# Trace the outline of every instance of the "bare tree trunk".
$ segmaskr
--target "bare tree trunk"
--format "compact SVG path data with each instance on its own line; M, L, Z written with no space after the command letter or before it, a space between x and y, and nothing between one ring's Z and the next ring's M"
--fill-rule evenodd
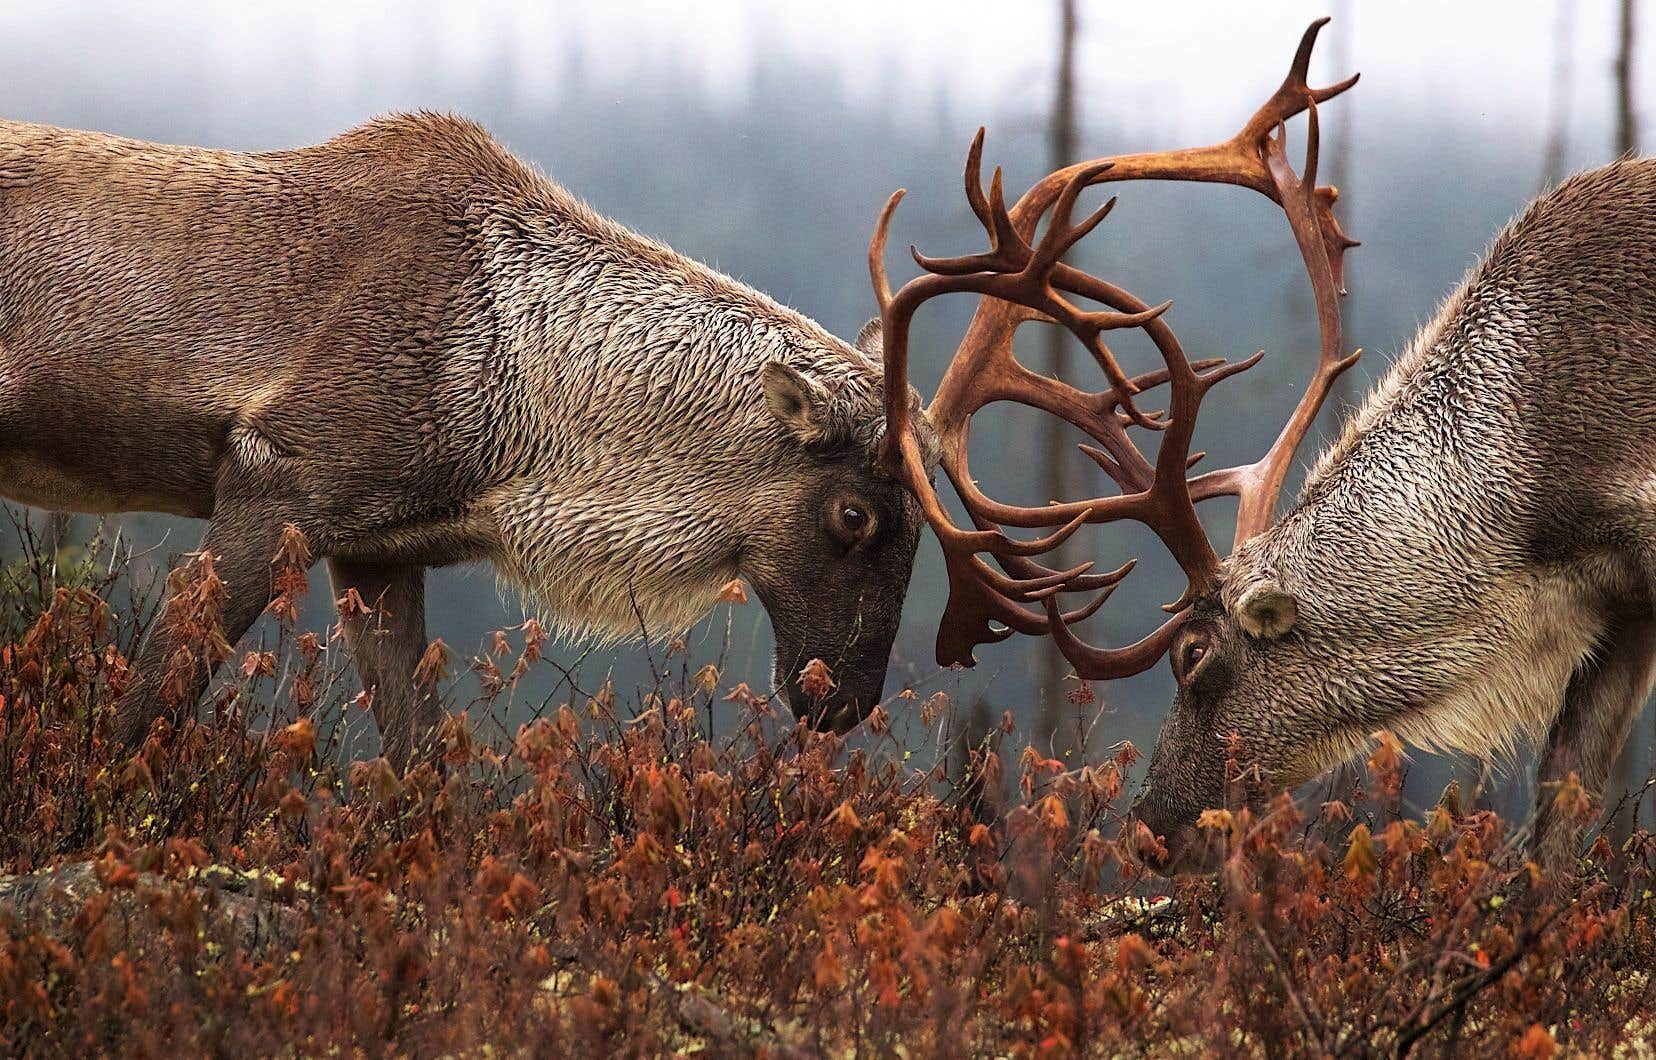
M1341 119L1329 127L1324 139L1322 179L1337 189L1340 213L1347 227L1352 229L1353 186L1353 165L1354 112L1349 105L1342 107ZM1335 80L1349 76L1354 68L1351 45L1353 30L1354 5L1348 0L1336 0L1332 7L1329 34L1331 69ZM1338 411L1334 423L1324 422L1324 429L1336 435L1345 416L1358 400L1361 392L1355 372L1345 372L1336 380L1333 407ZM1348 324L1351 313L1350 296L1340 299L1340 312ZM1349 259L1345 263L1345 276L1348 287L1354 287L1351 280L1353 263Z
M958 726L952 726L948 771L958 805L966 811L963 820L999 829L1005 802L1004 769L986 766L987 756L999 754L999 738L985 699L978 697Z
M1540 184L1543 189L1556 185L1565 175L1569 142L1569 125L1573 100L1573 65L1575 14L1575 0L1557 0L1553 36L1554 53L1547 138Z
M1337 189L1340 214L1347 227L1356 230L1351 222L1353 201L1353 169L1351 161L1354 130L1352 108L1342 107L1340 120L1325 126L1321 179ZM1330 11L1331 19L1328 30L1330 80L1344 79L1354 71L1351 45L1353 30L1354 5L1348 0L1336 0ZM1356 372L1345 372L1336 381L1331 407L1336 410L1336 416L1323 418L1321 430L1328 441L1338 436L1342 422L1362 396ZM1348 761L1336 766L1330 779L1334 799L1346 800L1362 780L1362 771L1356 762ZM1339 308L1342 318L1350 318L1350 294L1341 299ZM1345 264L1347 286L1351 287L1353 262L1348 258ZM1299 312L1303 313L1303 303L1296 303Z
M1635 30L1635 0L1620 0L1618 49L1614 67L1617 112L1615 149L1618 157L1632 156L1638 149L1637 119L1633 97ZM1641 769L1642 749L1638 740L1630 737L1619 753L1612 782L1605 791L1605 806L1615 806L1622 796L1638 789ZM1633 804L1613 824L1611 832L1618 846L1632 833L1639 807Z
M1638 132L1633 97L1633 57L1636 37L1635 0L1621 0L1619 23L1619 44L1615 67L1617 110L1617 156L1630 155L1637 151Z
M1349 217L1352 176L1350 162L1353 129L1351 106L1342 99L1341 120L1331 124L1324 134L1324 146L1322 179L1338 189L1341 212ZM1330 66L1335 80L1351 75L1353 64L1351 50L1353 9L1350 0L1335 0L1332 6L1328 37Z
M1053 111L1049 135L1049 169L1056 170L1076 160L1075 46L1078 33L1077 0L1059 0L1059 50ZM1036 736L1051 737L1056 745L1065 699L1061 688L1069 665L1048 637L1035 642L1040 664L1038 671L1042 713ZM1043 417L1041 489L1047 501L1060 500L1074 496L1067 472L1065 424L1059 417ZM1052 377L1068 380L1071 370L1070 335L1064 328L1049 328L1047 370ZM1073 563L1066 555L1067 544L1054 552L1051 561L1055 569L1065 569Z

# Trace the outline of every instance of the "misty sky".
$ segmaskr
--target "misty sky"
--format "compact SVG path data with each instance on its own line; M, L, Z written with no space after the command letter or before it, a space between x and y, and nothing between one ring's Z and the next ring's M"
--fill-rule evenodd
M628 3L552 3L529 0L257 3L68 0L51 4L11 3L0 9L0 53L8 57L6 95L43 121L79 90L141 98L143 85L160 76L201 91L179 101L216 140L236 141L237 116L302 95L331 103L304 111L329 128L294 128L295 139L319 138L379 110L445 106L441 90L422 90L423 72L434 86L505 73L531 98L556 98L561 73L574 61L622 100L666 71L691 72L709 91L738 95L759 64L792 54L807 56L837 72L850 93L894 91L918 107L935 108L941 84L953 113L1023 103L1036 122L1049 94L1054 4L968 0L836 0L832 3L786 3L757 0L638 0ZM1549 114L1554 37L1560 1L1574 5L1573 101L1579 135L1590 138L1608 115L1614 5L1605 0L1538 0L1237 3L1172 0L1146 5L1083 0L1082 115L1109 115L1111 127L1180 140L1228 130L1244 100L1257 100L1260 72L1280 70L1285 48L1310 18L1329 13L1350 21L1349 62L1366 76L1360 106L1404 111L1454 108L1520 136L1539 136ZM1656 61L1639 68L1642 98L1656 98ZM1330 76L1338 48L1324 48L1318 65Z

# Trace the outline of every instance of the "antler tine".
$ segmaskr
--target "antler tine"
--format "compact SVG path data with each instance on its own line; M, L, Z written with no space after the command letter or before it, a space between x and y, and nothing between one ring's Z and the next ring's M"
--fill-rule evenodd
M1286 156L1286 136L1264 139L1263 154L1311 283L1318 321L1319 353L1313 376L1281 432L1268 451L1255 464L1236 469L1231 483L1240 501L1234 543L1238 545L1268 528L1273 520L1277 500L1294 456L1340 374L1356 363L1356 355L1341 357L1342 332L1338 300L1342 287L1336 277L1336 265L1349 241L1336 228L1333 242L1322 223L1318 207L1322 200L1314 183L1320 145L1320 122L1316 103L1308 103L1307 147L1301 173L1295 173ZM1330 189L1329 204L1337 196Z
M1008 249L1022 257L1027 255L1030 248L1012 221L1004 198L1003 169L996 165L991 177L989 197L989 206L992 223L991 244L995 250Z
M1275 200L1278 193L1258 151L1261 139L1278 125L1298 115L1310 105L1329 101L1357 84L1360 74L1323 88L1312 88L1308 83L1309 60L1319 33L1329 20L1325 17L1312 23L1302 35L1287 73L1280 85L1231 139L1203 147L1119 156L1111 160L1115 166L1092 177L1092 183L1150 179L1226 183L1250 188ZM1009 212L1020 233L1029 233L1079 171L1097 166L1097 160L1075 164L1052 173L1032 187Z
M911 438L907 357L907 319L897 320L892 313L894 298L885 268L885 251L892 218L905 193L905 189L897 189L888 199L880 213L868 252L868 266L882 320L884 400L886 427L877 455L877 465L893 478L902 478L905 468L904 440Z
M1055 632L1049 616L1029 611L986 588L982 583L951 576L951 591L937 639L937 660L942 665L971 665L975 662L974 651L978 645L1004 640L1014 632L1032 636L1042 636ZM1113 585L1105 588L1083 606L1059 615L1063 625L1077 624L1092 616L1109 600L1115 589ZM1049 597L1041 601L1050 612L1058 610L1055 600Z
M1319 162L1320 146L1320 125L1317 105L1313 103L1307 106L1307 146L1298 181L1298 185L1305 200L1309 211L1314 205L1315 181Z
M878 307L883 311L892 301L892 294L885 265L885 253L890 225L896 209L906 194L906 189L899 188L890 195L879 215L875 231L871 239L868 254L868 262Z
M1086 336L1082 343L1104 372L1122 413L1133 423L1149 429L1155 429L1155 423L1138 408L1131 398L1136 392L1131 381L1096 327L1092 327L1079 320L1073 323L1067 322L1073 331Z
M1137 394L1169 382L1170 370L1165 367L1134 377L1131 381ZM1192 362L1190 367L1202 379L1209 370L1231 364L1223 358L1209 358ZM1148 429L1155 431L1165 431L1170 424L1165 418L1165 410L1146 414L1152 423ZM1101 411L1112 412L1118 405L1118 400L1113 390L1105 395ZM1123 428L1130 425L1139 426L1143 425L1124 415L1121 420ZM1164 302L1152 310L1163 311L1171 306L1171 302ZM1259 359L1256 357L1236 370L1252 366ZM1082 445L1083 450L1090 448ZM1118 477L1112 473L1111 478Z
M1056 605L1050 599L1046 601L1048 630L1059 650L1074 668L1077 675L1086 680L1109 680L1142 672L1152 666L1167 652L1178 629L1185 619L1185 613L1175 615L1142 640L1125 648L1101 649L1080 641L1069 628L1076 620L1059 612Z
M964 175L965 194L971 209L986 230L992 230L993 222L981 182L981 163L987 128L979 126L968 152Z
M1008 558L997 557L997 562L1021 583L1027 583L1061 574L1071 574L1068 580L1024 592L1023 599L1032 602L1043 600L1047 597L1070 593L1090 592L1116 587L1136 566L1138 561L1133 558L1114 570L1094 574L1076 567L1064 572L1054 571L1032 559L1012 557Z
M1056 593L1084 592L1111 587L1123 580L1137 565L1137 559L1130 559L1114 570L1090 574L1090 563L1085 566L1089 569L1073 568L1067 572L1059 572L1028 557L1008 554L995 556L996 561L1009 575L1025 583L1048 579L1061 573L1071 574L1069 578L1061 582L1053 589L1043 589L1029 595L1033 599ZM973 522L981 529L993 525L973 512Z
M1309 85L1309 64L1320 31L1330 20L1327 16L1313 21L1303 33L1288 71L1278 88L1250 120L1238 139L1255 139L1266 130L1297 115L1311 105L1331 100L1357 84L1360 76L1356 74L1336 84L1319 89Z
M1019 632L1050 635L1084 678L1122 677L1145 669L1165 652L1190 602L1212 588L1221 563L1196 516L1196 502L1225 494L1239 495L1238 542L1268 526L1288 466L1339 373L1355 359L1341 356L1337 295L1343 291L1343 253L1353 245L1332 214L1337 191L1316 185L1321 135L1318 105L1348 90L1358 78L1315 89L1306 80L1322 19L1307 27L1281 84L1232 138L1210 146L1081 162L1049 174L1008 208L1002 173L996 168L986 194L982 179L983 129L978 130L967 156L963 182L968 203L989 239L988 251L946 259L913 255L925 274L891 292L882 261L896 196L886 204L870 248L870 266L881 308L885 344L887 428L879 463L913 490L944 548L951 591L938 636L939 662L970 664L974 647ZM1169 303L1153 306L1062 261L1115 207L1114 197L1076 224L1072 212L1084 188L1136 178L1225 183L1253 189L1282 207L1310 278L1320 324L1317 368L1281 435L1256 463L1190 477L1193 433L1201 402L1214 385L1258 363L1261 353L1239 361L1188 360L1165 319ZM1016 401L1061 416L1098 443L1080 447L1121 489L1117 495L1029 508L998 503L979 490L968 469L967 442L972 414L995 401ZM1095 575L1088 564L1057 571L1036 561L1085 524L1136 519L1155 532L1186 573L1186 585L1168 620L1137 644L1107 650L1085 644L1069 629L1107 601L1133 564ZM972 530L954 525L938 498L910 426L906 345L911 317L923 302L947 292L979 295L978 310L926 413L940 441L941 465L972 521ZM1096 395L1026 369L1012 353L1015 328L1033 319L1065 327L1088 349L1109 385ZM1126 374L1102 333L1128 327L1143 329L1163 358L1161 369L1133 377ZM1306 157L1298 174L1287 160L1285 122L1308 110ZM1169 388L1166 413L1145 414L1132 397L1157 385ZM1134 425L1161 434L1153 461L1127 435ZM1095 590L1097 597L1068 614L1055 603L1060 594ZM1003 531L1008 526L1057 528L1039 539L1018 542ZM1071 297L1105 307L1083 309ZM1040 602L1044 615L1019 605Z
M1011 538L998 528L973 531L956 531L962 544L970 545L972 552L987 552L999 558L1014 557L1028 557L1045 554L1054 550L1066 541L1088 521L1092 509L1084 508L1053 532L1038 539L1024 541Z
M1095 564L1088 562L1066 571L1056 571L1028 578L1014 578L1000 572L977 556L969 558L980 581L999 594L1012 600L1027 602L1043 598L1048 595L1061 591L1073 580L1087 573Z
M1355 74L1336 84L1320 89L1311 88L1308 81L1310 60L1318 37L1323 27L1331 21L1331 17L1326 16L1314 20L1303 34L1283 87L1301 89L1307 92L1314 103L1322 103L1343 93L1358 83L1361 74Z
M1004 200L1002 171L998 166L993 173L988 201L984 201L980 186L974 198L969 194L973 211L983 223L991 245L987 252L953 257L935 258L924 255L911 245L910 252L916 263L927 272L945 276L962 276L977 273L999 274L1014 273L1026 268L1033 251L1011 223ZM970 189L977 183L971 167L980 164L982 138L980 133L969 156L967 185Z
M1113 196L1078 225L1071 225L1073 208L1081 192L1115 166L1112 160L1081 168L1065 186L1052 209L1046 232L1035 249L1028 268L1043 276L1082 238L1093 230L1113 209L1117 200Z

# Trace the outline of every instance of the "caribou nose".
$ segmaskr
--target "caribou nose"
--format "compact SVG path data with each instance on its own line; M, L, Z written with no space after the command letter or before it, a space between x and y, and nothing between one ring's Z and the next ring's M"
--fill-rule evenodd
M1165 855L1150 844L1142 844L1138 852L1148 867L1163 875L1207 870L1207 861L1201 837L1193 823L1194 815L1188 814L1180 807L1146 795L1133 806L1131 817L1135 822L1143 824L1165 849Z
M833 699L812 703L804 714L810 727L820 732L832 732L838 735L843 735L855 728L862 720L856 700L846 700Z
M811 729L821 732L832 732L842 735L854 728L861 720L857 707L857 699L846 699L835 694L827 697L806 695L795 682L791 682L782 689L783 698L796 718L802 719Z
M867 691L853 688L837 688L827 696L809 696L793 682L786 690L788 702L796 717L803 718L814 730L842 735L858 727L879 701L878 691L871 695Z

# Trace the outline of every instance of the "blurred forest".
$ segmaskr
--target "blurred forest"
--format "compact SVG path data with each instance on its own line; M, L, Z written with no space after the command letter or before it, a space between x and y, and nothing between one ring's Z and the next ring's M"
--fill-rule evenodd
M863 255L877 210L893 187L910 189L892 240L938 254L975 250L982 236L960 196L959 168L974 128L988 126L988 154L1018 191L1048 168L1052 145L1072 143L1078 157L1209 142L1229 135L1277 83L1304 24L1324 12L1337 17L1319 50L1314 81L1362 70L1363 83L1325 112L1324 177L1342 185L1342 222L1364 245L1350 256L1347 341L1368 351L1339 397L1346 408L1391 362L1501 226L1550 179L1615 156L1615 5L1554 0L1454 5L1278 4L1267 17L1217 4L1128 5L1078 0L1068 141L1051 128L1059 75L1059 2L1015 4L850 5L835 19L756 2L695 5L701 15L643 3L624 16L587 6L375 4L348 15L319 4L276 5L252 14L167 4L19 6L0 16L0 114L157 140L261 150L319 141L384 110L424 108L465 112L599 210L766 291L849 337L873 311ZM1196 439L1215 465L1253 459L1277 432L1315 351L1311 306L1302 270L1279 212L1252 193L1226 188L1125 186L1112 219L1082 247L1077 262L1153 302L1173 297L1172 324L1193 356L1268 354L1264 363L1216 393ZM981 649L976 672L939 673L930 644L945 592L939 555L923 543L887 690L941 688L1033 722L1056 690L1041 680L1046 646L1023 639ZM978 422L972 465L989 491L1014 502L1037 503L1052 445L1064 446L1067 483L1103 488L1063 437L1021 409ZM1085 631L1095 641L1137 639L1177 593L1172 567L1140 533L1094 529L1075 549L1108 565L1137 554L1146 562ZM523 621L521 605L482 567L434 572L429 587L430 632L466 656L495 628ZM1097 739L1150 745L1168 703L1172 680L1163 669L1099 690ZM971 308L963 302L924 318L915 343L917 384L935 383ZM610 673L621 691L649 677L647 648L592 651L568 644L558 656L594 684ZM768 686L769 632L757 604L739 610L731 632L731 674ZM146 515L120 519L128 539L162 543L153 560L193 548L199 527ZM1423 798L1454 764L1421 765L1410 788ZM726 632L722 619L698 629L695 643L711 657ZM1029 330L1022 349L1032 364L1047 363L1044 337ZM1229 540L1224 502L1209 512L1216 540ZM318 628L333 621L320 592L306 620ZM1648 716L1634 737L1647 756L1652 729ZM1143 361L1152 351L1127 341L1123 350ZM1515 789L1500 805L1518 807L1528 797Z

